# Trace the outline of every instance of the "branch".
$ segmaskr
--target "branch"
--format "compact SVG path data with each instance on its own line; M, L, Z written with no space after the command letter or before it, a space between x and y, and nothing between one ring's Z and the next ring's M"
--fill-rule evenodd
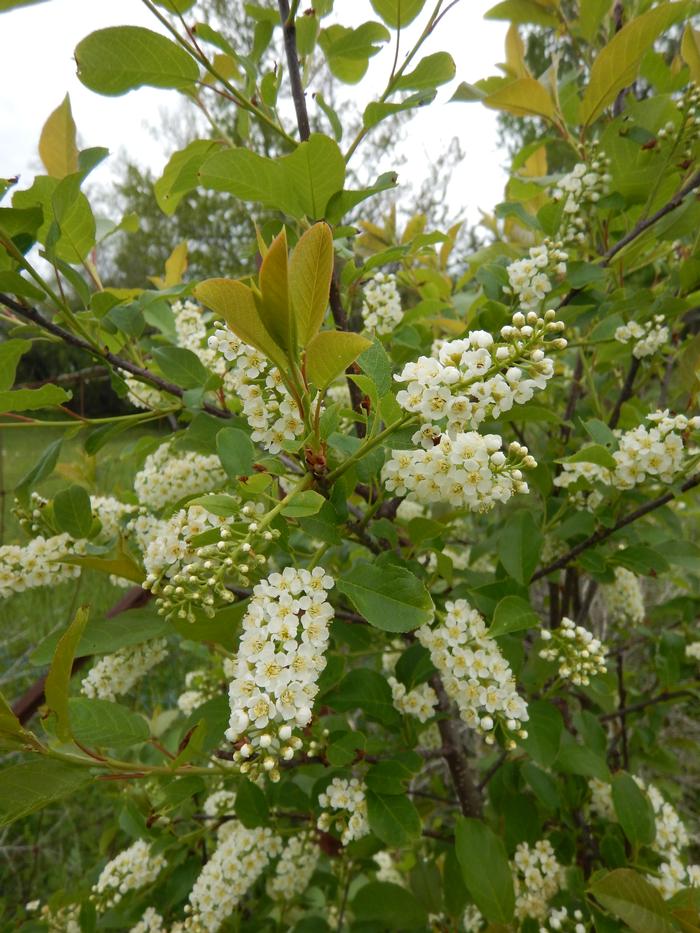
M67 343L88 353L140 379L171 395L182 398L185 392L181 387L158 376L154 373L108 351L94 346L82 338L77 336L43 317L37 309L21 304L0 292L0 302L19 316L33 323ZM205 401L202 408L212 415L223 418L231 418L230 412Z
M696 473L688 479L675 491L670 491L649 502L619 519L614 526L607 528L602 528L592 534L555 561L538 570L532 577L530 582L533 583L553 572L564 568L581 553L607 539L619 530L677 497L679 495L700 484L700 473Z
M337 329L341 331L346 331L350 329L347 315L342 303L336 270L334 270L330 285L329 302L333 319ZM364 415L363 403L364 397L359 387L350 376L356 372L352 365L346 370L347 382L353 410L359 414ZM361 438L366 436L366 423L357 421L355 425L356 435Z
M297 122L301 141L309 140L310 132L309 121L304 91L302 82L296 43L296 32L294 15L290 15L290 10L288 0L278 0L278 4L282 25L292 96L296 113Z
M612 429L616 428L620 416L622 405L632 396L633 385L638 371L641 364L640 359L633 357L622 388L608 422L608 426Z
M622 718L624 723L624 718L629 714L640 711L650 706L687 696L697 699L697 694L690 690L681 690L672 692L667 691L657 696L626 707L619 708L612 712L599 716L600 721L608 721L617 718Z
M447 718L439 719L437 723L443 743L443 756L448 766L463 814L468 817L477 817L481 815L482 803L481 796L470 771L466 757L460 748L461 743L457 721L453 717L454 711L439 674L435 674L430 678L430 683L438 698L437 708L439 712L446 714Z

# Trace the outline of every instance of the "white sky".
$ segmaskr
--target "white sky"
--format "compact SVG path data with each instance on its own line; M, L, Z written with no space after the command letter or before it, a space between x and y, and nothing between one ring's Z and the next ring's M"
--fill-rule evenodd
M0 15L1 54L0 59L0 178L21 174L20 188L29 187L34 174L41 170L37 152L38 135L47 116L69 91L81 147L106 146L112 155L93 174L95 182L107 184L120 150L129 152L130 158L159 172L170 154L156 137L162 114L178 104L176 93L143 87L120 97L100 97L82 86L76 78L72 52L79 40L93 30L111 25L136 24L163 30L140 0L52 0ZM498 150L496 139L496 114L477 104L446 103L460 80L472 82L495 72L495 63L502 60L506 23L483 21L483 14L495 0L463 0L451 10L425 45L424 54L440 50L451 52L458 70L454 81L439 90L437 102L417 112L407 128L404 148L410 159L400 171L399 181L408 177L419 183L427 164L445 150L452 136L458 136L466 157L453 174L449 196L455 207L466 205L468 219L478 221L480 207L488 211L501 199L505 181L504 154ZM362 105L384 87L394 53L388 47L370 61L370 70L362 83L350 91ZM336 0L334 18L349 26L377 18L367 0ZM376 174L394 168L391 151L376 169ZM406 30L404 51L415 34L417 23Z

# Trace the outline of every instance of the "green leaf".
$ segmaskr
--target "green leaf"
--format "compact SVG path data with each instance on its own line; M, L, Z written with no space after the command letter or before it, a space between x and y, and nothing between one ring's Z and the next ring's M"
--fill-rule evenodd
M238 785L235 804L235 813L243 825L247 828L253 828L264 825L268 822L269 810L265 796L262 790L250 780L243 778Z
M700 84L700 32L687 22L682 38L681 45L681 54L689 69L693 80L696 84Z
M632 869L619 868L594 881L590 887L590 891L601 905L618 917L635 933L672 933L676 928L672 921L670 912L661 895L648 881Z
M298 242L289 260L289 290L292 312L294 317L299 345L305 347L320 329L328 305L330 285L333 270L334 256L332 235L329 226L324 223L317 223L304 233Z
M222 278L215 278L204 281L194 288L193 293L196 299L224 319L232 331L242 340L262 352L284 372L287 365L285 354L267 331L262 321L251 289L239 281Z
M194 352L185 348L172 346L166 346L153 349L153 357L165 377L185 389L200 387L204 385L211 375Z
M410 24L421 12L427 0L371 0L371 5L374 10L388 26L395 29Z
M505 0L488 10L484 16L485 19L508 20L516 24L532 23L543 26L555 27L559 24L556 15L545 7L552 5L538 2L534 0Z
M115 557L101 557L92 555L64 556L61 562L78 566L87 567L102 573L122 577L138 584L142 583L145 577L144 571L128 554L122 551Z
M68 175L78 172L78 149L76 141L76 127L72 114L69 95L67 93L64 100L50 115L43 126L39 142L39 154L48 174L55 178L63 178Z
M365 350L371 346L370 340L356 333L337 331L323 331L316 334L306 347L306 371L310 380L317 388L324 390Z
M368 789L366 795L368 819L370 828L375 835L390 847L395 848L407 845L419 838L421 834L421 820L418 812L408 796L401 794L382 795Z
M381 761L373 765L367 772L365 779L366 786L378 794L383 795L406 795L406 782L410 781L421 768L423 763L421 757L412 752L408 752L396 758Z
M87 747L107 747L112 748L133 746L147 741L150 734L148 724L142 716L117 703L106 700L81 697L68 700L68 710L72 736Z
M84 488L78 485L73 485L55 495L53 503L54 515L59 531L68 533L73 539L79 539L87 537L91 529L93 520L90 496Z
M249 436L244 431L233 428L223 428L216 434L216 449L223 467L229 478L235 480L242 476L249 476L253 471L253 465L255 458L255 449Z
M121 26L105 28L95 31L82 40L74 50L80 82L95 92L109 96L117 96L144 85L163 88L174 88L183 90L192 86L199 76L199 69L194 59L182 48L167 37L140 26Z
M505 569L510 576L521 584L528 584L538 564L543 538L531 512L522 510L515 513L500 532L498 556Z
M76 649L89 618L89 607L83 606L78 609L73 620L59 640L45 683L45 694L47 705L56 715L56 734L61 741L69 741L71 734L68 701L72 668Z
M363 124L366 129L370 129L385 119L398 113L424 106L432 102L436 95L435 89L425 89L413 93L400 102L370 102L366 107L363 113Z
M624 25L600 52L593 62L588 83L584 95L579 114L579 121L585 125L592 123L615 98L622 89L632 84L637 74L643 55L658 36L674 22L686 16L688 7L685 2L675 3L668 2L648 10Z
M510 923L514 915L515 899L512 876L503 841L481 820L459 818L456 827L455 848L464 881L477 907L488 920L500 923Z
M554 105L548 91L539 81L531 77L522 77L512 81L485 96L482 101L484 105L493 109L501 110L519 116L540 116L551 120L554 116Z
M377 672L364 668L356 668L349 672L337 686L324 696L323 703L341 712L358 709L362 710L366 716L388 727L396 727L400 725L401 719L393 704L392 692L386 680Z
M406 90L420 90L434 88L448 82L454 78L456 71L454 60L447 52L437 52L422 58L414 70L401 76L395 85L395 89Z
M312 219L322 219L330 197L342 189L345 177L345 161L337 144L327 136L315 133L307 141L302 143L289 155L274 159L264 157L242 148L221 150L206 160L200 171L200 183L207 188L231 193L243 200L256 201L298 218L306 216Z
M612 779L612 797L614 808L620 824L630 842L634 845L649 845L653 843L656 836L656 827L653 807L647 795L639 787L632 777L624 772L619 772Z
M11 747L30 741L33 737L22 725L4 696L0 692L0 748Z
M434 614L434 606L430 595L421 581L407 569L389 564L380 566L364 561L360 561L337 580L337 589L348 597L359 613L372 625L384 631L395 632L407 632L432 621Z
M398 930L427 929L428 913L411 892L404 887L393 883L376 881L365 884L360 887L352 901L353 916L364 926L363 921L373 922L371 929Z
M599 444L593 444L585 447L560 462L573 463L587 462L596 464L610 470L616 469L617 464L610 451L605 447Z
M529 719L527 725L528 737L520 742L530 756L539 764L544 767L549 767L554 762L558 755L564 726L561 714L558 709L548 702L543 700L536 700L528 703Z
M529 628L539 627L539 619L527 600L517 596L511 595L505 597L497 604L488 633L492 637L496 638L505 634Z
M332 732L328 739L328 744L326 750L326 756L331 766L336 767L345 767L351 764L357 756L357 751L364 751L366 742L364 733L354 730Z
M366 73L370 58L379 53L382 44L391 38L389 31L380 23L368 21L354 29L335 24L321 31L317 40L325 56L331 73L341 81L350 84L358 83Z
M63 440L62 436L52 443L46 448L37 462L22 478L15 489L15 493L21 501L28 501L29 494L35 486L50 475L57 464Z
M184 196L199 185L198 172L208 157L220 148L220 143L210 140L194 140L183 149L173 154L164 168L162 176L154 183L154 192L157 204L166 215L172 215Z
M298 493L282 510L282 514L291 518L302 518L317 514L323 506L327 500L320 494L312 490L306 490Z
M259 273L259 281L261 297L256 303L263 325L278 346L288 352L294 346L294 332L290 309L288 279L288 252L286 231L284 227L271 243L263 259Z
M380 175L371 187L360 189L348 189L340 191L333 195L329 201L326 210L326 220L332 224L338 224L349 211L366 199L378 193L396 187L398 179L397 172L388 172Z
M208 494L189 500L188 505L198 505L204 508L212 514L222 517L236 516L240 515L241 509L240 501L235 497L225 494Z
M48 384L36 389L21 389L0 391L0 412L17 412L41 409L62 404L70 400L71 394L57 386Z
M588 747L575 744L566 744L561 747L553 765L557 770L586 777L594 777L606 782L610 780L610 773L604 758L598 755Z
M43 2L47 0L0 0L0 13L6 12L12 9L32 5Z
M95 219L88 200L80 190L82 178L81 174L72 174L62 179L55 188L51 198L54 219L58 227L59 235L53 247L58 258L72 264L81 264L95 245L96 227ZM47 237L47 249L50 243Z
M129 610L113 617L104 617L88 621L74 653L75 658L87 656L112 653L122 648L166 635L171 631L170 623L156 614L155 608L147 607ZM46 637L29 656L33 664L42 666L50 662L59 639L57 633Z
M362 371L370 377L376 386L377 393L380 398L387 394L392 389L392 363L379 338L374 337L372 345L360 355L357 361Z
M0 826L5 826L34 812L76 791L91 782L92 778L86 768L73 766L50 758L43 757L12 765L0 771Z

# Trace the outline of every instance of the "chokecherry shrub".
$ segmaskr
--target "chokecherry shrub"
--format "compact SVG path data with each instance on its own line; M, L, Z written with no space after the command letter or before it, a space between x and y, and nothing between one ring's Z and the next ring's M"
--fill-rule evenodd
M111 283L106 236L128 238L135 219L97 220L85 183L107 150L79 148L68 97L48 118L38 146L45 171L32 181L0 180L0 428L5 449L38 425L55 432L51 446L35 452L12 496L18 536L0 543L0 598L11 613L45 588L74 591L74 613L32 651L37 681L30 698L0 697L0 820L3 846L44 807L50 822L73 797L106 802L101 839L81 838L80 863L65 865L63 890L52 890L36 875L29 899L4 888L3 929L199 933L222 931L541 931L667 933L700 929L700 873L697 834L700 557L697 490L700 486L700 41L690 0L508 0L487 14L510 22L501 74L481 79L464 72L451 97L456 133L470 135L470 108L484 105L507 114L518 139L505 194L473 247L411 212L394 172L375 177L364 153L384 120L407 119L457 76L453 59L433 46L454 15L447 0L372 0L373 19L350 27L344 2L238 4L247 29L236 35L220 11L203 20L193 0L146 0L154 28L126 25L93 31L74 50L79 80L98 95L121 95L145 85L179 92L207 118L199 137L171 155L154 187L165 220L198 191L247 206L255 228L247 276L187 277L187 243L175 244L164 274L125 289ZM88 417L71 408L70 377L30 386L15 380L18 362L38 343L70 346L87 367L100 368L130 413ZM97 463L108 452L122 461L131 480L105 491L70 460ZM91 606L91 581L102 572L124 596L107 615ZM359 110L347 91L371 69L382 91ZM393 189L397 204L384 227L374 201Z

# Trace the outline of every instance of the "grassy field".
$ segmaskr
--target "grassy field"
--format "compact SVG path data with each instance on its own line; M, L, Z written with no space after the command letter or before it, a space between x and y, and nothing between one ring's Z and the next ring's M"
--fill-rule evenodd
M91 791L0 830L0 929L12 929L23 904L34 898L45 899L51 891L89 882L85 875L111 840L103 835L104 828L121 806L120 789ZM35 666L28 660L32 649L49 632L65 628L78 605L88 603L95 614L103 613L124 594L123 588L113 586L105 575L86 570L79 580L20 593L0 602L0 690L11 703L46 670ZM55 474L37 490L48 496L68 478L100 493L120 497L131 492L136 465L129 451L144 432L135 430L104 447L96 459L85 456L80 438L66 439ZM12 512L14 487L61 432L47 428L10 429L0 426L0 449L2 504L0 544L20 543L25 539ZM156 682L146 685L144 691L151 695ZM158 678L168 678L168 670L163 670Z

